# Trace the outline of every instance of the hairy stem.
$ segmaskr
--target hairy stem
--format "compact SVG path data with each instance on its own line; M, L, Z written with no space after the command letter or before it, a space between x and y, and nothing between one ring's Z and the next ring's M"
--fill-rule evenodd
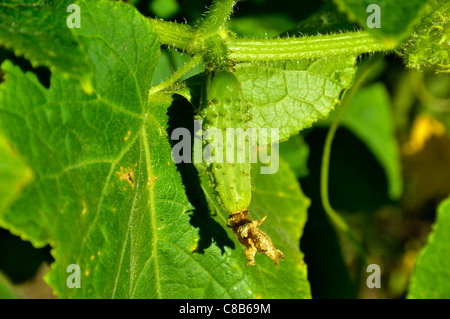
M168 22L163 20L153 19L149 19L151 23L158 35L160 43L189 53L191 52L191 47L195 37L195 32L194 28L186 24L182 24L173 22Z
M393 50L398 43L374 38L371 34L365 31L354 31L334 34L266 39L252 39L232 37L227 37L224 41L229 53L228 58L234 62L247 62L293 60L341 55L356 55ZM203 40L219 32L230 13L236 1L232 0L214 2L208 14L197 29L185 24L181 24L153 19L149 19L158 34L161 43L191 54L201 54Z
M208 37L218 33L225 23L229 18L231 14L233 7L237 1L235 0L215 0L212 4L207 13L205 17L201 22L196 32L198 36L204 39L208 38Z
M149 90L149 96L150 96L156 93L169 87L185 74L198 65L201 61L201 56L195 56L192 58L169 77L168 79L161 83L153 87Z
M359 55L363 53L369 53L390 50L395 47L395 43L391 42L385 42L373 37L367 31L356 31L337 34L321 35L286 38L264 39L247 39L239 38L231 39L226 43L229 50L229 58L233 61L239 62L258 61L295 60L307 58L316 58L328 56L345 55Z

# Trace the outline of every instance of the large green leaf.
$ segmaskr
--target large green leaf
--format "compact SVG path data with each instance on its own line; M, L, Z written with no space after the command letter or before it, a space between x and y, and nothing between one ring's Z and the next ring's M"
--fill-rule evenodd
M5 210L13 201L19 197L23 189L33 178L33 172L25 163L20 155L16 152L12 146L2 134L0 129L0 213ZM1 226L1 219L0 224Z
M356 56L339 56L311 60L289 61L257 64L244 63L236 66L236 75L242 83L244 94L251 106L250 110L252 118L250 126L256 128L278 128L280 135L280 140L286 140L291 136L306 128L321 119L326 118L340 100L340 93L351 84L355 73Z
M71 0L50 0L46 1L34 0L0 0L0 45L12 48L17 55L23 55L35 65L44 65L54 70L77 77L87 91L91 91L91 68L80 41L72 31L67 24L67 19L72 11L67 12L69 5L75 2ZM84 19L88 17L88 11L80 13L81 25L84 28Z
M419 298L423 298L428 299L433 298L450 298L450 287L448 283L450 276L450 249L450 197L439 205L436 222L433 231L429 237L426 246L422 249L414 267L414 271L412 276L408 294L408 298L414 299Z
M280 157L280 168L277 173L268 175L260 174L258 165L253 168L252 175L254 179L255 188L252 194L252 201L249 208L253 216L258 219L263 218L267 213L267 220L260 228L270 235L276 247L284 252L286 259L280 267L278 273L273 272L269 277L262 277L265 288L272 292L268 294L274 298L311 298L309 283L307 279L307 267L303 260L303 253L299 251L299 241L302 236L307 217L307 211L311 201L304 195L299 186L296 175L290 169L284 160ZM256 259L269 273L273 266L271 260L265 256L260 255ZM253 276L257 278L255 272Z
M9 63L3 65L6 76L0 99L1 117L2 123L10 139L30 163L37 176L36 182L25 190L25 196L16 202L8 213L1 217L2 223L31 241L36 247L50 243L54 248L55 261L48 280L60 297L108 297L157 296L163 293L156 288L158 282L145 280L146 275L155 266L157 246L155 240L156 212L169 215L164 222L170 224L191 207L183 195L183 188L174 165L166 165L170 159L170 147L163 129L167 120L165 111L171 100L149 102L148 93L159 48L157 38L151 26L133 7L121 4L104 1L89 4L81 3L84 23L76 35L84 44L95 67L94 87L95 93L91 97L84 94L77 82L66 78L56 71L52 75L50 90L42 87L33 74L25 74ZM67 268L71 264L79 264L83 275L81 289L70 289L66 286ZM139 287L144 280L147 286L147 294L143 294ZM166 198L168 188L172 188L173 196ZM134 181L128 182L133 173ZM157 178L153 183L148 181Z
M282 164L278 175L255 176L254 217L261 218L267 211L269 220L261 226L285 253L286 259L276 268L266 256L257 256L257 266L247 268L244 251L229 229L224 232L226 217L221 213L216 215L214 222L208 212L201 220L188 199L179 170L173 162L167 129L172 98L166 95L148 96L159 51L157 37L149 22L132 7L122 3L103 0L94 2L82 1L83 27L73 31L94 67L93 94L87 96L77 81L53 69L49 90L41 85L34 73L25 73L8 61L2 65L6 81L0 86L0 122L7 137L35 172L35 180L0 218L1 224L39 247L50 244L55 261L46 279L57 295L64 298L225 298L232 297L293 298L310 297L305 265L298 247L309 201L302 194L294 175ZM66 283L68 277L67 266L78 264L81 271L81 288L69 288ZM222 239L227 245L211 240L204 246L205 238L217 238L217 233L226 235ZM273 201L269 201L268 193L273 195Z
M347 14L351 21L355 21L361 26L371 32L376 36L389 40L389 39L402 40L411 33L414 24L418 21L421 8L426 4L427 0L410 0L406 1L386 0L334 0L338 7ZM380 28L375 27L371 28L367 26L367 20L375 11L368 6L370 5L377 5L379 8Z
M413 299L423 298L428 299L450 299L450 284L449 286L450 275L450 197L439 205L436 222L433 231L429 237L426 245L422 250L416 261L407 297Z

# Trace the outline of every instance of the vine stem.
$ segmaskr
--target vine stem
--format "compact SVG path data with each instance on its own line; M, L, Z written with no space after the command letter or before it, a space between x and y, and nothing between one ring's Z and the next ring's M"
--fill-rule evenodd
M198 36L204 39L212 35L217 34L224 25L231 15L232 10L237 1L235 0L215 0L212 4L205 16L205 17L201 22L196 31Z
M391 40L386 41L375 38L366 31L354 31L350 32L332 34L297 37L292 37L269 39L256 39L230 38L227 44L229 51L229 58L234 61L240 62L261 61L294 60L308 58L316 58L328 56L347 55L358 55L365 53L384 51L394 49L397 44Z
M174 22L170 22L158 19L148 19L158 35L160 43L189 53L191 52L191 48L195 37L195 32L194 28L188 25Z
M328 191L329 177L329 167L332 142L338 127L346 108L353 97L365 80L367 76L375 65L379 61L380 57L370 59L367 65L363 65L360 69L356 78L356 82L351 86L349 90L345 92L338 114L332 123L327 134L322 155L321 170L321 176L320 189L322 204L326 213L338 229L345 233L353 243L361 256L365 261L366 257L365 252L353 234L350 228L343 218L333 209L330 203Z
M342 33L296 37L288 37L269 39L252 39L233 37L228 37L223 41L227 45L230 60L236 62L247 62L293 60L342 55L359 55L365 53L388 51L394 49L398 44L392 40L383 40L373 37L368 31L353 31ZM181 24L154 19L149 19L158 34L161 43L193 55L201 53L202 49L200 39L205 37L198 30L208 30L208 34L220 24L218 21L226 22L225 8L231 10L233 1L227 0L230 6L221 9L222 16L209 25L208 15L197 30L193 27L186 24Z
M150 96L173 85L175 82L185 74L195 67L202 61L202 57L199 55L195 55L197 56L192 57L189 61L182 66L169 77L168 79L157 85L152 87L149 91L149 96Z
M149 19L149 20L159 37L160 43L180 50L188 53L194 55L202 52L202 42L209 37L220 32L224 25L231 15L233 8L237 1L235 0L215 0L212 4L202 20L196 28L186 24L165 21L158 19Z

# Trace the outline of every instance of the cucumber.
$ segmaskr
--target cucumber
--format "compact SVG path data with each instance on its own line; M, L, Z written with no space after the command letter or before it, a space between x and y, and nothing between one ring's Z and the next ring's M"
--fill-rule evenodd
M211 179L219 198L219 203L228 213L232 213L248 209L251 201L251 178L250 174L251 166L249 159L248 149L241 149L249 144L239 146L231 140L231 134L227 135L227 128L233 128L238 122L243 131L247 128L248 120L248 106L244 101L240 84L236 77L233 73L225 71L209 74L206 85L206 93L202 100L203 104L201 113L204 120L203 127L205 131L209 129L217 129L221 131L224 145L217 143L216 147L222 146L222 157L220 162L214 161L208 164ZM231 163L227 163L226 154L231 154L231 152L236 155L240 152L246 152L242 163L237 163L237 156L228 159ZM214 153L217 154L217 148Z
M229 215L227 226L232 228L238 239L246 248L245 252L248 260L248 265L255 265L254 257L257 251L269 256L277 266L279 258L284 258L283 253L275 248L270 237L257 227L264 221L266 217L259 221L254 221L249 218L248 208L250 204L252 187L251 176L251 158L250 149L256 151L256 147L250 148L250 144L256 146L256 132L249 130L250 117L248 104L244 98L240 83L234 74L229 71L219 71L209 73L201 97L199 110L196 120L202 120L204 140L210 143L205 149L209 147L210 155L205 161L206 171L210 179L210 184L214 189L218 203Z

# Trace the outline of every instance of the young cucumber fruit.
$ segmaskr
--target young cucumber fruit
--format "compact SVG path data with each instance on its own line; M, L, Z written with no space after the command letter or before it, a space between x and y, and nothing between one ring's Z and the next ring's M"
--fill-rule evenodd
M250 160L251 150L256 151L256 142L256 138L249 129L249 108L243 95L241 85L235 75L227 70L209 73L202 93L199 112L195 119L202 120L204 138L209 144L205 147L211 155L206 160L207 167L206 171L210 178L211 185L215 190L218 202L229 215L227 226L232 228L238 239L246 248L245 252L248 260L248 265L255 265L254 257L257 251L269 256L277 266L279 258L284 258L283 253L275 248L270 237L257 227L264 221L266 217L259 221L254 221L249 218L248 208L250 204L252 187L251 176L251 165Z
M214 147L211 152L215 157L208 164L211 179L218 196L218 200L225 210L230 213L246 210L251 203L251 180L250 171L251 167L248 149L248 140L243 133L247 126L249 114L247 105L243 96L239 81L233 73L224 71L209 74L202 99L200 113L203 120L203 126L208 140L208 135L213 139ZM241 138L245 138L246 142L242 143ZM236 124L241 128L235 130ZM236 140L234 132L237 136Z

